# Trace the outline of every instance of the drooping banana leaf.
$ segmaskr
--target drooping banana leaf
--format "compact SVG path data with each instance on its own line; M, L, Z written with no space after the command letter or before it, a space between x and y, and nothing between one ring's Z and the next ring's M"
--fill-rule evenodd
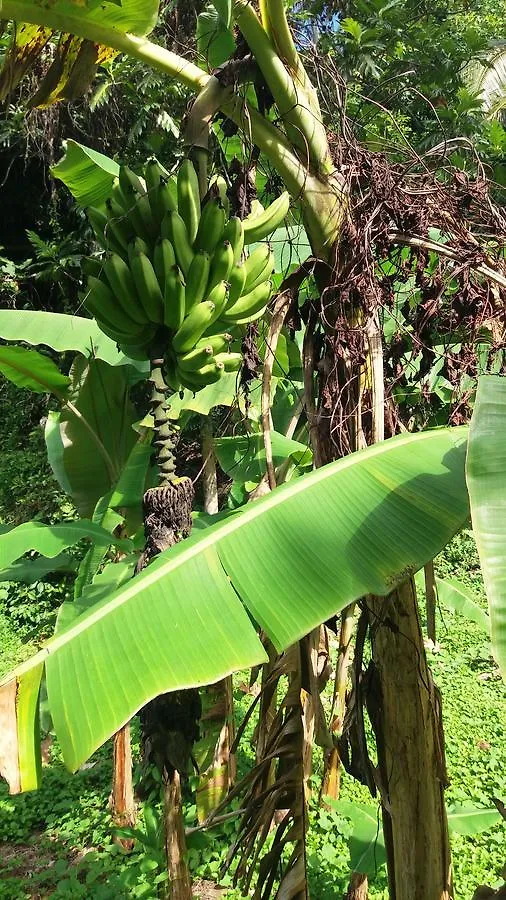
M59 352L73 351L80 352L84 356L98 358L113 366L128 365L147 373L148 364L131 360L118 350L115 343L100 330L95 320L67 314L40 311L1 309L0 314L0 338L10 342L22 342L34 345L45 345Z
M83 208L90 206L97 207L102 206L110 195L114 179L119 173L119 164L105 155L75 141L67 140L65 149L65 153L61 160L51 168L51 174L63 182L72 194L77 203Z
M57 556L52 558L38 557L34 559L22 559L14 563L7 568L0 570L0 582L22 582L28 584L32 584L42 580L47 574L57 572L64 573L75 572L77 565L77 561L70 554L62 553Z
M36 0L7 0L2 5L2 18L16 22L11 44L0 73L0 97L4 100L33 65L49 64L32 99L32 105L43 106L65 99L74 99L86 92L98 66L110 60L116 53L109 48L108 34L113 31L123 34L146 35L154 26L158 12L159 0L63 0L56 0L47 6ZM53 53L47 52L52 42Z
M14 347L0 346L0 372L13 383L17 386L39 393L53 393L59 397L64 397L71 380L61 373L55 363L49 358L35 351L20 347Z
M48 418L46 429L46 443L50 465L61 487L69 493L81 516L91 516L98 499L114 488L138 437L132 427L137 415L129 397L131 382L128 367L112 367L101 360L87 360L80 355L75 358L70 371L71 378L69 393L74 408L64 407L61 412Z
M473 528L480 560L489 605L492 652L506 680L506 377L485 375L479 379L476 400L470 430L467 463L467 480L471 509Z
M54 525L47 525L37 521L29 521L13 528L0 535L0 570L5 569L26 553L33 550L46 557L56 557L63 551L76 544L85 537L100 545L107 546L112 544L127 552L132 552L133 544L129 539L119 538L111 534L107 530L92 522L85 519L80 519Z
M30 693L39 690L33 673L45 666L50 710L67 767L73 770L150 699L163 692L215 682L234 671L267 660L256 631L259 625L280 651L356 599L370 592L383 595L437 554L469 518L465 473L466 427L396 437L299 478L161 554L149 567L52 639L36 657L6 677L0 688L6 698L0 720L0 734L10 735L9 753L0 753L0 764L14 791L35 785L37 765L26 719L19 720L16 697L30 678ZM21 779L14 764L16 757L25 761Z
M490 624L489 617L485 611L479 605L472 591L465 585L454 579L442 579L436 578L436 583L438 598L441 603L453 611L457 612L479 625L487 635L490 631Z

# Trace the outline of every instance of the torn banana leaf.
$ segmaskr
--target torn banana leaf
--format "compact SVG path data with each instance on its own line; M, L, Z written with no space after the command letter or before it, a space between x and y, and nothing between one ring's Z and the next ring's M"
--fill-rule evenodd
M0 760L0 768L16 791L36 782L37 756L33 737L39 665L45 665L49 706L66 765L74 771L148 701L161 693L213 683L233 672L267 660L256 630L261 627L279 652L366 593L385 595L436 555L469 518L465 473L467 427L399 436L328 465L287 484L161 554L144 571L92 608L46 644L42 653L5 678L2 688L9 700L0 721L4 742L10 734L20 762L16 769L12 755ZM27 695L32 705L18 706ZM21 759L26 773L20 777Z

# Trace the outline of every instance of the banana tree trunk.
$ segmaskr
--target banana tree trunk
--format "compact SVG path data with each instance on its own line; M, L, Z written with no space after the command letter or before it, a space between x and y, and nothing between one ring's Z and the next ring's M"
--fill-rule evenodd
M236 776L236 757L231 752L235 734L232 676L228 677L201 689L202 716L200 724L200 738L194 747L193 754L199 767L199 781L196 793L196 802L198 818L201 823L211 814L224 799ZM213 515L217 513L219 508L218 487L212 421L208 416L201 416L201 446L203 463L202 478L204 509L206 513ZM207 186L207 176L204 180Z
M128 723L115 734L113 740L113 773L112 788L110 798L110 807L113 824L118 827L133 827L135 823L135 806L132 775L132 764L130 730L130 724ZM126 850L131 850L133 846L133 841L125 839L118 839L118 843Z
M373 598L370 604L370 628L372 647L372 684L368 702L368 709L376 738L379 783L387 857L390 900L448 900L452 895L450 851L444 797L446 777L440 698L427 665L413 581L407 581L386 598Z
M345 900L367 900L368 896L368 880L367 875L360 873L353 873L349 885Z
M343 725L345 709L346 691L352 652L352 642L355 620L355 605L351 605L342 612L339 636L338 656L335 675L333 705L330 727L333 733L339 737ZM338 748L334 746L326 755L323 781L322 786L322 796L333 799L338 799L340 791L341 765Z
M413 583L407 582L386 599L379 598L372 601L370 624L372 635L374 673L377 694L375 706L370 711L376 738L390 894L390 900L447 900L452 896L451 877L451 861L444 796L445 777L444 758L444 739L440 717L439 698L428 669ZM371 440L381 439L383 418L383 387L380 333L376 327L374 348L367 333L372 375L371 402L374 412ZM336 452L334 438L329 431L330 417L312 413L310 421L313 446L322 462L329 461ZM346 373L341 385L340 401L348 414L343 420L353 421L351 412L359 406L361 375L359 370ZM329 206L343 201L329 180L328 185ZM346 443L353 448L356 434L341 435L341 454L347 452ZM311 216L305 217L312 245L318 244L319 235L311 233ZM340 371L333 358L329 371ZM327 353L332 355L332 336ZM348 368L347 360L341 360L341 365Z

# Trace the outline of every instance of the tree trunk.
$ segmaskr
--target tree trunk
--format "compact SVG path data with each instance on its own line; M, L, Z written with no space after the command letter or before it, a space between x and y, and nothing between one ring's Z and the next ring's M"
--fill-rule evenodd
M367 875L356 872L352 874L346 895L345 900L367 900L368 896L368 880Z
M342 612L339 639L338 657L336 667L332 713L330 726L333 733L340 735L344 719L347 681L352 649L352 640L355 622L355 605L351 604ZM340 791L341 763L338 749L335 745L325 756L325 765L321 796L338 799Z
M113 774L112 789L110 797L110 806L113 823L117 827L133 827L135 823L135 807L132 776L132 764L130 734L130 724L128 723L115 734L113 740ZM134 842L128 839L118 838L117 842L126 850L132 850Z
M184 854L186 849L183 820L181 785L179 772L174 770L172 776L166 780L164 787L164 827L169 880L166 890L165 896L171 900L188 900L192 895L190 876Z
M199 783L196 794L196 803L199 822L203 822L217 807L224 799L236 776L236 756L230 752L235 736L232 677L228 676L215 684L206 686L201 689L202 715L200 726L200 738L195 745L193 753L199 767ZM201 447L203 463L202 480L205 513L215 515L219 509L218 487L212 421L208 416L201 416Z
M387 597L370 599L370 625L372 648L371 679L367 703L376 738L378 760L377 779L382 801L383 824L387 854L390 900L448 900L452 895L450 853L444 795L446 776L439 692L434 685L427 665L413 581L407 581Z

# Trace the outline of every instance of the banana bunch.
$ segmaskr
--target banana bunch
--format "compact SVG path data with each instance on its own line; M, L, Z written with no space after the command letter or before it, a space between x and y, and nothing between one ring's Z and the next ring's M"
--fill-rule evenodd
M183 387L195 391L218 380L224 372L236 371L242 364L241 353L231 352L232 328L257 320L264 314L271 295L274 258L269 244L260 242L247 257L244 252L245 245L260 241L280 224L288 212L289 198L286 192L265 209L257 207L245 221L227 215L223 186L217 178L201 205L198 178L190 159L183 159L176 178L172 178L154 158L146 164L143 179L123 165L103 210L89 207L87 215L99 243L106 252L103 260L91 259L88 266L88 288L83 301L104 332L131 356L146 359L154 342L166 344L165 362L168 382L175 391Z

